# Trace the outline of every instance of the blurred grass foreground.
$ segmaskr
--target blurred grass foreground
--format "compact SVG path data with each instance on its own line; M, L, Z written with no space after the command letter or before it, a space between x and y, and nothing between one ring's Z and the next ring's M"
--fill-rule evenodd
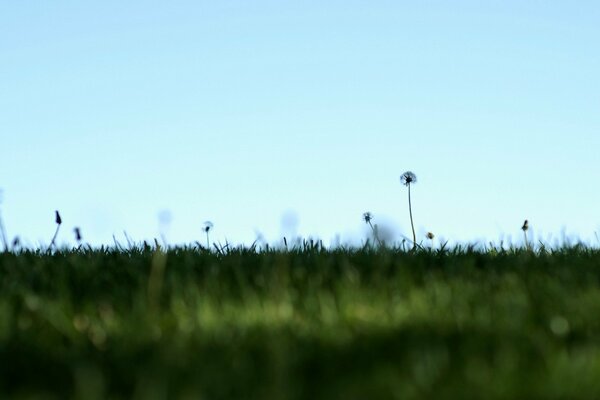
M519 398L574 399L600 398L600 251L581 247L536 252L521 250L476 251L471 249L408 252L397 250L303 248L288 251L235 249L219 253L189 248L170 249L165 252L147 247L125 251L112 249L59 251L54 253L27 251L0 254L0 398L81 399L108 398L171 399L381 399Z

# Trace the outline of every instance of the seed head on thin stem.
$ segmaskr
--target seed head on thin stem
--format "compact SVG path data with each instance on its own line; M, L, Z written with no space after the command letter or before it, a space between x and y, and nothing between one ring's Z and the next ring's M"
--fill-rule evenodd
M207 248L208 249L210 248L209 233L209 231L213 228L214 224L210 221L205 221L203 225L203 229L206 234Z
M374 238L378 243L380 247L383 247L383 244L379 236L377 225L374 226L372 223L373 216L371 212L366 212L364 213L363 214L363 221L368 224L371 228L373 235Z
M55 213L55 222L57 225L55 233L53 237L49 246L48 250L51 250L52 247L55 246L55 242L61 225L62 224L62 220L58 210L56 210Z
M400 180L403 185L408 186L417 182L417 178L415 174L411 171L407 171L400 176Z
M522 227L520 228L523 230L524 234L525 245L527 250L531 249L530 248L529 241L528 242L527 232L529 228L529 224L527 218L524 222Z
M417 178L415 174L410 171L405 171L400 177L400 182L404 185L408 187L408 192L409 212L413 237L413 250L416 250L417 245L413 219L412 213L411 194L411 184L415 184L417 182Z
M435 236L432 232L428 232L426 235L427 239L432 240L436 237Z

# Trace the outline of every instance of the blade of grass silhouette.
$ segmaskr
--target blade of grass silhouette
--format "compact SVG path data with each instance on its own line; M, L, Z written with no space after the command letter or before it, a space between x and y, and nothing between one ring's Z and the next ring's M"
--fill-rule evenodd
M126 231L124 229L123 233L128 245L128 247L130 250L134 247L134 243L129 237Z
M112 236L114 244L116 249L120 251L124 251L124 249L116 238L117 237L113 234Z

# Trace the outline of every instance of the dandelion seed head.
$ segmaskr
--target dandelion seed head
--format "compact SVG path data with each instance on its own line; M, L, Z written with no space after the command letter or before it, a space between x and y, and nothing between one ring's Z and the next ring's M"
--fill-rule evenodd
M203 230L206 232L208 232L213 228L214 224L210 221L205 221L203 225Z
M521 229L524 231L527 231L529 227L529 225L528 220L525 220Z
M428 232L426 235L427 239L432 240L436 237L435 236L432 232Z
M400 176L400 180L403 185L408 186L412 183L413 184L417 182L417 178L415 174L411 171L407 171Z
M371 213L369 212L365 212L363 215L363 219L365 222L366 223L370 223L373 217Z

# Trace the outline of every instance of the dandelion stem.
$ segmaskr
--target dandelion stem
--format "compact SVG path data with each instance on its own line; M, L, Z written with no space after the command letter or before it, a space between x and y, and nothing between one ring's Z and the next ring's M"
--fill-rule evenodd
M210 249L209 234L209 230L207 228L206 233L207 249L211 250Z
M48 248L48 252L49 251L51 250L54 245L55 247L55 241L57 237L60 228L60 224L57 224L56 230L54 235Z
M370 220L367 221L367 222L371 228L373 233L373 235L375 239L378 243L380 247L383 247L383 245L379 237L378 233L372 224Z
M55 222L57 225L57 227L54 235L49 246L48 250L49 252L52 248L52 246L55 246L55 241L57 237L60 227L61 223L62 225L62 220L58 210L56 211L55 212Z
M529 252L530 248L527 235L527 230L529 229L529 225L528 220L525 220L523 225L521 229L523 230L524 234L525 245L527 250L528 250Z
M408 186L408 194L409 208L409 212L413 237L413 250L415 250L417 246L416 240L416 236L414 227L412 211L411 198L411 188L410 181L407 186Z

